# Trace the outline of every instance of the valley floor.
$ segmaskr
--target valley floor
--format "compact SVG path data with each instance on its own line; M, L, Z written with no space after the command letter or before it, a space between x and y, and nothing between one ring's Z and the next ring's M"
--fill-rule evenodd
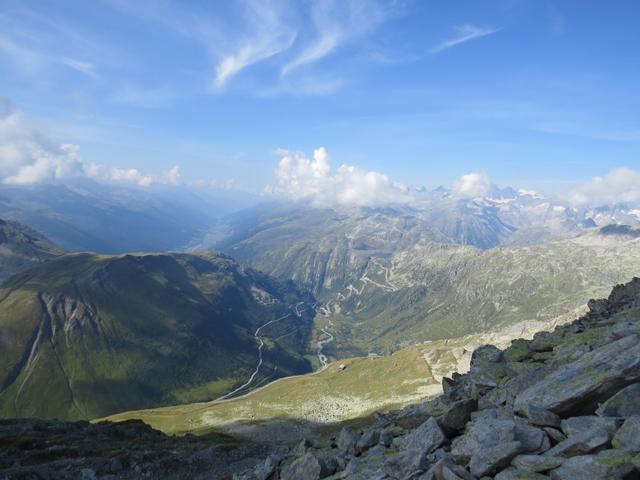
M255 441L292 443L306 437L312 437L330 425L365 417L375 412L399 408L441 394L441 379L455 372L468 371L472 351L479 346L488 343L504 347L514 338L530 338L538 331L549 330L578 316L582 309L550 322L528 323L513 326L506 330L490 334L472 335L455 339L427 342L408 347L388 356L355 357L334 362L310 374L281 378L239 397L215 401L120 413L106 418L112 421L139 419L159 430L169 434L187 434L205 435L212 432L218 432ZM321 336L320 342L327 339Z

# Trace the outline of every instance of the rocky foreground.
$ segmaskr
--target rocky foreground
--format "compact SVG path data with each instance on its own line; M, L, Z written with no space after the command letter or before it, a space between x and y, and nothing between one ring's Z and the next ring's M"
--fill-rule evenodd
M181 480L230 478L233 472L250 467L260 456L264 456L274 449L264 446L252 444L246 445L225 445L192 436L175 437L167 436L140 421L134 420L113 424L109 423L91 424L87 422L65 422L25 419L0 421L0 480L63 480L170 479Z
M488 345L473 352L470 373L443 379L444 396L397 412L380 414L364 429L345 428L334 438L306 440L294 448L250 445L216 446L195 437L168 437L137 421L114 424L69 423L32 420L0 421L0 479L103 479L134 478L207 479L232 478L243 480L392 479L396 480L543 479L565 480L640 479L640 278L626 285L615 287L608 299L589 302L589 314L552 332L540 332L530 341L516 340L504 351Z
M361 431L345 428L329 445L303 443L285 456L271 455L252 470L236 475L237 479L314 480L324 478L338 479L455 480L487 479L506 480L600 480L640 478L640 278L615 288L607 300L590 301L587 315L552 332L540 332L531 341L515 340L504 352L492 346L481 347L473 353L470 373L443 380L444 395L434 401L400 411L378 416L374 425Z

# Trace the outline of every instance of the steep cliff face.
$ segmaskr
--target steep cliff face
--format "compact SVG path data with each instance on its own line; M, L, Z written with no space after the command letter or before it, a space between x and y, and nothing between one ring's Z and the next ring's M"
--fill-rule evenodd
M304 356L311 323L310 308L293 310L291 306L310 299L290 285L283 284L252 270L241 267L228 257L220 255L128 255L111 257L88 254L74 254L64 256L10 278L0 293L0 417L91 418L144 405L153 406L216 398L245 383L255 369L258 361L258 341L254 336L256 329L270 320L280 319L268 327L274 338L286 333L280 340L270 342L262 349L264 364L255 377L256 383L270 377L307 372L312 368Z
M280 278L292 279L315 294L322 297L342 290L362 275L371 258L385 258L395 252L422 241L450 242L450 240L408 209L383 209L353 208L341 210L305 208L285 212L281 215L258 219L256 224L249 228L243 227L237 235L219 243L219 247L237 259Z

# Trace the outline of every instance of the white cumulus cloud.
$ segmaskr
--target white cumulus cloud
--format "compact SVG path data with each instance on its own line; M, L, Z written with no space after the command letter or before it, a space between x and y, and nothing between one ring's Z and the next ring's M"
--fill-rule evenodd
M295 200L307 200L318 206L364 206L375 207L384 205L409 203L412 199L409 191L404 185L392 181L382 173L364 170L358 167L344 164L334 170L331 165L328 153L324 147L314 150L313 157L309 158L302 153L283 150L276 152L282 157L275 172L277 184L266 188L267 193L282 195Z
M11 112L8 108L6 113L0 117L0 178L3 183L12 184L28 184L61 179L84 174L83 164L80 158L78 146L69 144L56 144L43 135L34 127L18 112Z
M9 101L0 97L0 183L9 184L32 184L58 181L80 177L87 177L97 180L130 183L145 187L158 183L177 185L182 182L180 168L176 165L160 176L154 176L133 168L108 168L103 165L84 161L80 154L80 146L72 144L57 143L44 134L19 112L14 112Z
M114 181L119 182L124 182L135 183L143 187L151 185L153 183L153 179L151 176L143 174L142 172L135 168L125 169L115 168L110 171L109 178Z
M178 165L175 165L164 174L165 180L170 184L174 185L178 185L182 183L182 178L181 171Z
M484 197L490 194L493 185L488 175L478 172L474 172L462 176L453 184L453 191L456 196L467 198L473 198Z
M606 176L598 176L583 184L574 189L570 195L570 199L573 204L580 206L593 206L623 204L631 204L635 206L640 205L640 172L629 168L622 167L611 170Z

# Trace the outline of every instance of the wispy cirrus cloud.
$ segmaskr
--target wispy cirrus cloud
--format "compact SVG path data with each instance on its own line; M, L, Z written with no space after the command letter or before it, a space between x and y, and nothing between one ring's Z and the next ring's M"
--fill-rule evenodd
M231 52L224 54L217 64L215 74L215 86L219 88L224 86L227 81L247 67L272 57L290 48L296 37L297 32L295 28L287 23L287 9L283 7L282 2L251 1L246 3L242 10L242 14L246 29L232 47Z
M170 0L158 4L144 0L133 3L120 0L109 0L111 5L119 10L146 22L152 22L196 43L214 61L210 77L214 92L218 93L228 87L232 80L251 67L273 60L271 67L281 74L271 82L261 81L260 90L288 92L291 80L285 85L280 85L282 77L289 76L304 66L309 66L335 53L342 47L371 33L392 15L393 9L376 0L326 0L319 2L301 3L288 0L244 0L230 5L224 17L224 22L207 10L186 9L181 5ZM304 74L300 74L300 80L308 83ZM331 85L341 83L338 78L334 78Z
M307 42L302 42L302 47L297 54L284 65L281 70L281 75L285 76L300 67L314 63L332 54L341 46L372 31L389 15L379 4L368 0L348 0L342 1L328 0L326 1L313 3L309 15L311 24L316 34Z
M454 36L441 42L428 51L433 54L441 52L467 42L494 34L500 31L500 28L485 27L479 27L468 24L454 27L455 32Z
M3 26L0 36L0 57L4 57L23 74L38 75L44 70L51 67L63 67L91 78L98 78L98 72L93 58L98 55L104 58L106 49L96 43L90 36L66 26L60 21L36 14L25 5L0 13L0 22Z
M0 56L7 58L15 65L23 71L29 73L36 73L52 65L59 65L67 67L79 73L94 78L98 77L95 66L91 63L66 56L49 53L35 45L30 45L18 42L9 36L0 34Z

